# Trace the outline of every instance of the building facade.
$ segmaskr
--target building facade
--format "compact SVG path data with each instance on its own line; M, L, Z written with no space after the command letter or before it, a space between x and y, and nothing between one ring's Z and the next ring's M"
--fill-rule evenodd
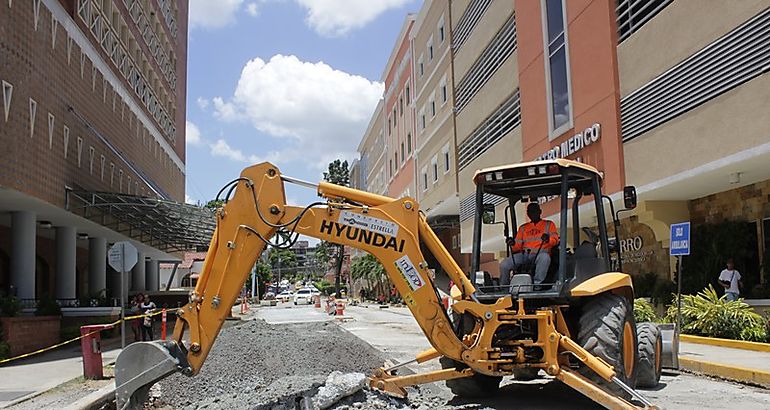
M77 0L37 0L3 3L0 18L0 77L3 95L3 114L0 131L0 290L30 301L47 295L63 301L106 292L114 295L120 279L106 267L106 249L109 243L138 237L106 213L99 224L88 216L90 199L83 196L86 192L129 197L155 198L169 203L185 201L185 118L188 2L123 0L103 1ZM158 289L158 260L176 259L147 237L133 241L141 254L130 283L134 290Z
M387 63L383 76L385 87L383 99L383 114L385 137L385 151L387 156L388 184L388 194L394 197L415 196L414 161L414 111L412 103L414 96L413 61L413 52L410 40L410 36L415 20L415 15L409 14L405 19L398 37Z
M416 125L417 195L426 214L456 215L460 225L460 251L466 255L471 249L474 186L471 179L477 169L545 158L568 158L593 165L604 174L603 190L620 209L624 185L635 185L640 203L635 210L621 213L621 253L626 270L634 276L652 272L664 279L674 279L675 261L668 256L670 224L692 221L694 248L719 243L712 232L740 232L739 238L724 242L740 261L749 288L768 281L759 274L770 258L770 202L768 187L770 176L770 118L763 108L770 95L767 72L769 39L770 1L714 2L707 7L695 0L637 2L629 0L556 0L508 1L476 0L442 2L424 1L412 31ZM497 260L505 256L504 234L497 228L482 231L483 269L497 275ZM439 96L445 74L452 119L444 119ZM446 52L437 37L443 14L451 48ZM448 150L452 169L442 175L442 151L451 138ZM556 206L544 200L545 216L558 222ZM711 266L692 258L688 264L716 270L725 260L714 260ZM495 214L502 217L505 204L499 201ZM702 273L704 283L719 272ZM719 231L727 223L733 230ZM434 60L428 65L431 46ZM458 207L450 199L456 194Z

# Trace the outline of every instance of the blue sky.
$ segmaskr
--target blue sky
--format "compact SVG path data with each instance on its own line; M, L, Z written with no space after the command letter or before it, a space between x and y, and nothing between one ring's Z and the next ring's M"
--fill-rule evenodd
M190 0L190 26L188 42L187 129L186 191L189 202L204 202L213 198L222 185L236 177L245 166L265 160L275 162L284 174L316 182L330 160L340 157L348 160L352 158L382 91L381 75L406 14L419 11L420 1L413 0ZM308 204L317 198L311 190L287 189L288 202L296 204Z

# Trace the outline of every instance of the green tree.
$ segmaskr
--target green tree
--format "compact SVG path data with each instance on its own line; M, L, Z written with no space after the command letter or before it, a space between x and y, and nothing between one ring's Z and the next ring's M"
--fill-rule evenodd
M255 266L254 272L252 274L256 273L257 277L257 281L258 293L261 297L265 292L267 283L272 281L272 275L271 268L270 264L261 260L258 260ZM250 286L251 280L251 275L250 275L247 286Z
M203 207L212 211L217 211L215 210L224 206L224 200L219 199L221 200L211 200L207 202Z
M324 173L324 180L328 182L343 186L349 186L350 178L348 166L348 162L337 159L328 164L328 171ZM344 245L337 245L336 256L335 281L335 291L336 297L341 297L340 292L340 279L344 256Z
M360 279L364 281L367 294L374 297L384 294L387 296L387 292L390 288L387 274L383 265L372 255L367 253L366 255L354 258L351 264L351 277L354 281Z
M281 281L283 279L294 278L295 269L298 265L296 254L292 251L288 249L283 249L273 248L270 252L268 259L272 269L276 274L277 281Z

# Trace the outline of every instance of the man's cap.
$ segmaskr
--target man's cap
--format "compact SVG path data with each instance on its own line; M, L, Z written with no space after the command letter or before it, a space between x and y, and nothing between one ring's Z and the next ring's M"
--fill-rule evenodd
M541 209L539 203L535 202L530 202L527 206L527 213L534 212L541 212Z

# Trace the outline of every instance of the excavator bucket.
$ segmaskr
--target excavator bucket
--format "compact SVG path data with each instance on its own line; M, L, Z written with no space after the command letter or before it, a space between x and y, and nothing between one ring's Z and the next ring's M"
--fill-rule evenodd
M118 355L115 365L115 377L117 410L134 409L142 409L144 403L147 399L150 387L158 381L178 371L184 371L188 369L185 356L178 344L168 341L164 342L157 341L153 342L139 342L129 345Z

